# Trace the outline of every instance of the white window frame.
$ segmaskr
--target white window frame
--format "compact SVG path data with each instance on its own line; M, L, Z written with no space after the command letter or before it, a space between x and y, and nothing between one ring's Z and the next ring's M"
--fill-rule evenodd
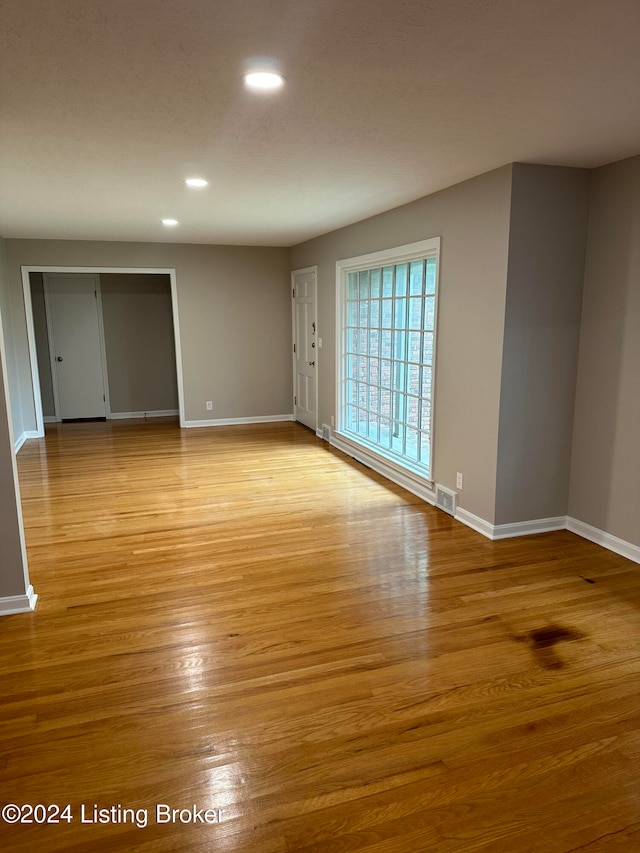
M440 261L440 236L413 243L336 261L336 423L335 432L338 440L336 444L349 452L361 461L379 460L382 467L376 464L371 466L384 473L389 472L391 480L404 483L407 477L411 480L420 480L430 488L433 484L434 456L433 432L435 404L435 381L437 346L437 331ZM395 265L435 257L436 265L431 392L430 397L431 403L429 423L429 464L428 477L424 469L407 459L399 460L396 454L386 453L383 447L345 430L346 388L344 361L347 350L347 290L349 273ZM400 476L401 480L395 478L394 473Z

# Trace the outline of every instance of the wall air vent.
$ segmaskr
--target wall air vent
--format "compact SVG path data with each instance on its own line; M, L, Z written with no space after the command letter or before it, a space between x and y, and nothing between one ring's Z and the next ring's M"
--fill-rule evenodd
M325 441L330 443L331 439L331 434L330 430L331 430L330 426L326 424L322 424L322 439Z
M457 492L436 483L436 506L454 517L456 511L457 501Z

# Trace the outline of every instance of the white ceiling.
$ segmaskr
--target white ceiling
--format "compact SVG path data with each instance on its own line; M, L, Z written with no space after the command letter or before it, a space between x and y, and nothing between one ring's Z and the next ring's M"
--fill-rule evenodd
M640 0L202 0L1 0L0 5L0 234L9 237L290 245L385 210L512 161L592 167L640 153ZM251 57L271 57L288 80L282 91L261 96L244 90L241 79ZM197 174L212 182L204 191L187 190L182 180ZM159 219L170 216L181 221L177 229L165 230Z

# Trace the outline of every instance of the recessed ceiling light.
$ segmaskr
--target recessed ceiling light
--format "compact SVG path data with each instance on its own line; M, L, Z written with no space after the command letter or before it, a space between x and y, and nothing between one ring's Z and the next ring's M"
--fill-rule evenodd
M208 181L202 178L193 177L195 178L189 178L185 180L185 184L192 188L202 188L208 186Z
M162 224L166 227L174 227L178 225L178 220L171 218L166 218L162 219Z
M261 72L252 72L244 75L245 85L251 89L262 90L271 90L279 88L284 84L284 77L276 72L259 71Z

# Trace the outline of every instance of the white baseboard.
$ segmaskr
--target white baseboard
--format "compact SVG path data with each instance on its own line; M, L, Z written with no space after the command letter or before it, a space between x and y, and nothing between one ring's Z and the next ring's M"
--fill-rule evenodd
M107 420L118 419L131 419L148 417L149 418L175 416L179 415L178 409L173 409L171 410L137 411L138 412L111 412L108 417Z
M332 432L330 441L331 445L395 483L430 504L435 506L435 493L428 481L396 466L392 463L360 446L346 440L341 436Z
M456 519L490 539L494 540L566 529L582 537L635 562L640 564L640 547L576 519L564 516L552 518L533 520L511 524L495 525L459 507L456 512Z
M217 419L190 421L185 421L184 428L192 428L222 426L245 424L271 423L291 421L295 420L293 414L284 414L286 415L259 416L239 418Z
M38 438L42 437L38 431L34 430L28 430L22 432L20 436L15 440L14 445L14 450L16 455L26 441L33 438Z
M567 529L572 532L584 538L608 549L637 563L640 563L640 547L574 518L568 516L567 523Z
M640 564L640 547L571 517L563 516L535 519L513 523L495 525L461 507L457 507L454 518L492 541L561 530L568 530L635 562ZM409 472L401 471L381 457L331 431L331 442L333 446L429 503L435 506L435 492L428 487L426 481L421 481ZM322 432L317 432L318 437L322 438Z
M493 526L493 534L491 538L495 540L567 529L567 520L566 516L540 519L537 519L521 522L497 525Z
M56 423L59 421L58 420L55 415L51 416L47 415L48 416L43 416L43 423Z
M38 596L34 592L31 584L24 595L0 597L0 616L31 612L35 610Z
M464 509L457 507L455 515L456 519L477 532L490 539L494 539L494 525Z
M493 541L502 539L562 530L566 529L633 561L640 564L640 547L612 535L571 517L563 516L536 519L513 523L495 525L476 515L458 506L455 515L455 519ZM332 431L330 444L338 449L429 503L435 506L435 491L430 488L425 481L407 471L400 470L384 459L362 447L350 442ZM321 430L317 435L322 438Z

